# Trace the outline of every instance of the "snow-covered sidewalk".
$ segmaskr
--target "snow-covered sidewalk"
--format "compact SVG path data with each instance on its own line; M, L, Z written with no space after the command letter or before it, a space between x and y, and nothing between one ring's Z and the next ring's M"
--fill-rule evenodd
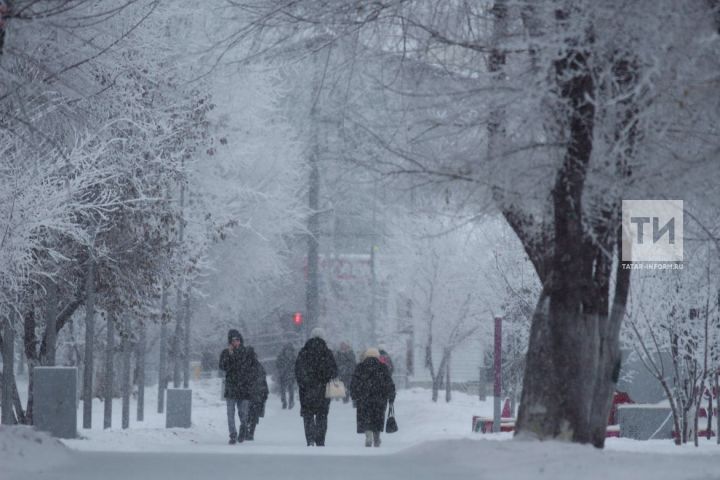
M23 430L0 431L0 479L111 479L144 478L178 480L220 475L242 475L261 479L381 478L480 478L625 479L671 479L720 478L717 472L720 449L714 442L702 442L700 450L690 446L678 448L668 441L641 442L625 439L609 439L606 450L602 452L590 447L549 442L510 441L510 434L486 435L470 433L472 414L491 415L492 399L482 402L472 396L455 393L451 403L429 401L430 392L423 389L400 390L396 402L396 410L400 431L392 435L384 434L381 448L365 448L362 436L355 433L355 410L348 404L332 402L326 448L306 447L298 408L282 410L277 396L271 394L265 416L258 427L255 441L232 446L228 445L224 402L220 398L220 384L218 378L193 382L193 426L189 429L164 429L164 416L156 413L153 391L149 390L145 423L132 420L129 430L120 429L120 401L113 402L113 429L102 430L102 402L93 404L93 430L78 429L83 438L57 442L39 433L40 444ZM13 437L23 437L19 444ZM136 415L133 401L132 418Z

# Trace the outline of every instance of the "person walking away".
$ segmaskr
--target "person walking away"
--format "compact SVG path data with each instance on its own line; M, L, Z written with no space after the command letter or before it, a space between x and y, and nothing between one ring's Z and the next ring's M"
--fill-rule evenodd
M336 361L338 368L338 375L340 379L344 384L346 388L346 395L342 402L348 403L350 399L350 387L352 376L356 366L356 360L355 355L348 343L341 341L339 350L336 353Z
M265 406L269 393L265 369L258 359L255 350L249 346L246 348L248 357L250 376L252 380L250 384L250 393L248 413L248 428L245 440L253 441L255 430L260 418L264 416L265 410Z
M356 405L356 415L357 433L365 435L365 447L374 446L379 447L381 443L380 434L384 430L386 407L394 402L396 393L395 386L387 366L380 361L380 351L375 348L370 348L364 353L362 361L357 365L352 378L352 397Z
M249 404L249 372L246 352L243 346L243 338L238 330L232 329L228 333L228 347L221 352L219 364L219 369L225 372L225 387L224 394L226 402L229 437L229 444L234 444L245 439L247 428L247 416ZM240 422L239 436L236 428L235 417L236 411Z
M295 374L299 392L299 397L301 408L300 413L303 418L306 441L308 446L324 446L329 412L330 399L325 398L326 385L331 379L337 377L338 370L334 357L324 339L324 329L316 328L311 331L311 337L299 352L295 365Z
M276 360L276 369L280 392L280 395L283 409L292 409L294 405L294 394L295 384L294 367L297 356L295 349L291 343L287 343L282 348Z
M387 347L383 344L380 344L378 350L380 355L379 359L381 363L385 364L388 368L390 374L392 377L394 370L394 366L391 357L387 351Z

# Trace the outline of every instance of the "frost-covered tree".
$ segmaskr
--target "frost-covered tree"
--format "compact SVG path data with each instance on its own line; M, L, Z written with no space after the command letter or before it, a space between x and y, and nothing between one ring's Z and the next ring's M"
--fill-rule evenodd
M287 38L308 40L309 48L350 49L355 55L329 62L327 85L332 85L335 70L380 88L387 99L385 110L349 93L345 117L356 126L357 136L381 146L390 154L381 159L355 154L355 160L388 174L411 174L420 182L430 182L464 196L474 188L476 208L492 207L503 215L525 248L543 287L534 311L517 433L603 446L607 419L620 361L618 337L629 286L630 271L619 267L620 200L626 198L675 197L691 185L703 189L709 177L717 178L719 166L708 159L717 146L716 100L708 101L706 79L716 76L718 64L712 53L718 44L715 2L699 2L680 6L675 2L552 2L495 2L491 5L462 2L394 1L359 5L356 1L245 2L239 2L238 21L242 23L231 42L239 42L252 31L265 33L274 46Z

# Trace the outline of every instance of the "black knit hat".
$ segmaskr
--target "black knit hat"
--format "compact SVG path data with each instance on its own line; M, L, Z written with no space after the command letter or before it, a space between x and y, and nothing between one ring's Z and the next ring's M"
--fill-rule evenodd
M239 339L241 344L243 343L243 338L239 331L235 329L230 329L228 333L228 343L231 343L233 339Z

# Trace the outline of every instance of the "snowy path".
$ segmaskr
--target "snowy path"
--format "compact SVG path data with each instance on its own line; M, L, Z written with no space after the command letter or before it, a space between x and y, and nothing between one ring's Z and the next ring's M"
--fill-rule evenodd
M31 437L19 441L16 434L0 435L0 480L52 479L95 480L133 479L172 480L214 478L225 476L264 480L319 479L406 479L416 480L441 478L591 480L623 479L672 480L719 479L720 449L714 442L702 442L700 450L690 446L677 449L670 441L639 442L627 439L610 439L604 451L569 444L509 441L511 435L479 435L470 432L471 414L490 414L492 401L482 402L471 396L456 393L450 405L444 402L431 403L427 389L399 390L396 406L400 431L391 435L384 434L381 448L365 448L362 436L355 433L355 410L348 404L332 402L326 448L306 447L298 409L281 410L277 396L271 396L254 441L228 446L224 404L219 395L219 380L201 380L193 384L193 426L189 429L164 429L164 416L154 413L154 401L149 401L145 422L132 421L129 430L120 429L120 401L114 402L113 429L102 430L102 403L94 403L94 430L78 430L84 439L62 441L69 449L46 436L39 442Z

